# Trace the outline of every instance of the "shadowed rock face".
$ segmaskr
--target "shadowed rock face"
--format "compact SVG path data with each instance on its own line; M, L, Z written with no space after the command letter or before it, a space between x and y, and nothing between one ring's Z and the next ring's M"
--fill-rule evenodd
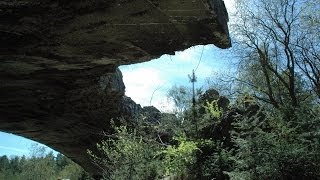
M222 0L89 0L78 1L72 0L67 1L59 0L1 0L0 6L0 130L23 136L45 144L62 153L81 165L84 169L93 174L99 174L99 170L91 164L86 153L86 149L94 149L96 143L100 141L102 131L109 131L108 126L110 119L123 116L129 118L139 111L140 106L135 104L130 98L124 96L125 89L121 73L117 68L120 65L137 63L147 61L165 54L172 54L176 51L185 49L198 44L214 44L221 48L229 48L230 44L227 26L228 16Z

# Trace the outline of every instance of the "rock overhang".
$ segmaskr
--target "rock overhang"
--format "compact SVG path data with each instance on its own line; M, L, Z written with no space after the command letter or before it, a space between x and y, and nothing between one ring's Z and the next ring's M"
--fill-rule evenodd
M135 63L150 60L165 54L172 54L176 51L183 50L197 44L214 44L221 48L231 47L227 27L228 16L222 0L210 0L206 2L202 0L118 0L106 1L102 0L88 1L53 1L47 0L38 1L32 0L16 1L6 0L0 3L0 18L6 20L0 26L1 42L0 50L6 55L18 55L23 56L27 59L34 56L43 58L41 64L48 66L44 68L53 68L65 70L69 67L73 69L89 68L101 65L118 65ZM36 69L42 68L37 65L31 65L27 60L24 62Z
M124 86L121 73L116 68L121 65L143 62L156 58L164 54L170 54L197 45L214 44L221 48L227 48L231 46L227 26L228 16L222 0L89 0L78 1L48 0L22 0L18 1L2 0L0 4L0 38L0 130L10 132L36 140L49 146L63 153L81 165L92 174L97 173L97 169L93 167L86 155L86 149L91 148L101 139L100 131L108 131L107 125L110 119L122 116L130 117L140 108L124 95Z

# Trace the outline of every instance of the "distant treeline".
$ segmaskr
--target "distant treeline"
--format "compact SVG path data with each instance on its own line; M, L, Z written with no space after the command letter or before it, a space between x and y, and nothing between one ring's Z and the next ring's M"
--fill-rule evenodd
M3 180L53 180L61 179L80 180L85 180L90 179L88 174L78 165L60 153L54 156L53 152L47 153L45 147L36 147L33 150L33 155L30 157L23 156L21 157L17 156L13 157L9 157L5 155L0 157L0 179Z

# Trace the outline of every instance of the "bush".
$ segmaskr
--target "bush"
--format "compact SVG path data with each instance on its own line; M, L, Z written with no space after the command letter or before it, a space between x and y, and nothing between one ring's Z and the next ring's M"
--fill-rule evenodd
M234 132L233 139L236 145L236 154L230 157L235 163L235 168L231 171L226 173L233 179L317 179L320 175L320 160L319 129L320 119L315 111L313 111L308 114L302 113L307 109L296 109L295 120L287 122L285 117L282 116L280 112L273 115L269 114L264 121L261 122L257 117L247 118L240 118L235 124L237 131ZM266 126L271 127L271 131L262 128Z

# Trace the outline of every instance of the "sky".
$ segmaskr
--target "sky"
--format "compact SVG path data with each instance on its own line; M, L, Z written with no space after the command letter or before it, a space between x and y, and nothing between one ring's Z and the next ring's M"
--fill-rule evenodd
M174 106L166 97L168 91L172 86L177 85L191 86L188 75L192 75L192 70L195 69L195 74L197 78L196 87L206 87L205 81L208 77L212 77L225 72L230 72L232 64L230 57L230 49L224 50L218 48L213 45L208 45L204 46L195 46L183 51L178 52L174 55L164 55L157 59L148 62L137 64L122 66L119 67L123 74L123 78L126 88L126 95L132 98L134 101L142 106L154 106L164 112L170 112ZM31 147L38 143L29 139L28 139L8 133L0 132L0 156L5 155L9 157L26 155L28 157L31 153ZM234 10L234 0L224 0L226 6L229 14L231 14Z
M36 146L42 146L46 147L47 152L53 151L53 152L55 155L59 152L57 152L46 146L35 141L19 136L9 133L1 132L0 130L0 156L6 155L7 157L24 156L29 157L33 155L32 152L32 148Z
M169 89L175 85L179 86L181 85L191 87L192 85L190 82L188 75L192 74L193 69L195 69L195 74L197 78L196 87L202 87L207 88L206 79L220 73L229 71L230 69L231 63L227 57L229 57L229 50L222 50L212 45L208 45L204 46L201 45L195 46L180 52L176 52L176 55L164 55L157 59L144 63L125 66L121 66L120 69L122 71L124 83L126 87L126 95L132 98L134 101L142 106L149 106L151 105L156 107L160 110L166 112L170 111L174 106L172 102L170 102L166 96Z

